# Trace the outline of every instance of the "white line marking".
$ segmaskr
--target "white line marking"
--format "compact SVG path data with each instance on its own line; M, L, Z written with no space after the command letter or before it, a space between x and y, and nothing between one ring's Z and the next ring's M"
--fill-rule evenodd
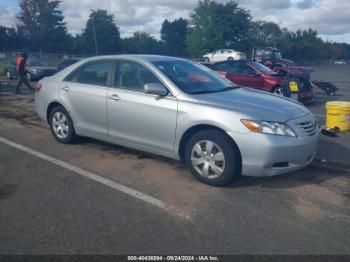
M316 114L314 114L314 116L319 117L326 117L326 115Z
M153 197L118 183L106 178L100 176L63 161L39 152L22 145L16 143L1 137L0 138L0 142L7 145L27 153L36 157L47 161L60 167L67 169L76 173L80 175L95 181L109 187L150 204L164 210L169 211L183 218L188 219L191 217L185 213L177 208L162 201Z

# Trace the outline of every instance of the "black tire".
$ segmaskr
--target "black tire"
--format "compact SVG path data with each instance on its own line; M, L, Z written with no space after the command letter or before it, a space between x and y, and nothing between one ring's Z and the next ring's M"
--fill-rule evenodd
M7 70L6 72L6 76L7 80L12 80L13 78L10 72Z
M228 61L233 61L235 59L232 57L227 58Z
M209 63L210 63L210 59L209 58L205 58L204 61L204 62Z
M330 96L334 96L335 95L335 91L331 90L327 90L327 95Z
M51 110L49 120L50 129L52 134L57 141L64 144L69 144L73 143L76 139L77 137L74 128L73 122L68 112L62 106L59 106L55 107ZM66 122L68 127L68 131L66 136L63 138L61 138L55 133L54 128L53 118L56 113L62 113L65 117L67 121Z
M210 129L206 129L208 130L203 130L196 133L188 140L185 151L185 161L195 178L204 183L209 185L214 186L220 187L228 185L237 180L241 178L241 158L240 153L238 148L232 141L225 133L218 130ZM204 140L207 140L213 142L219 146L224 154L225 164L223 171L221 175L215 178L210 178L202 176L195 168L191 160L192 150L197 143Z
M271 91L271 93L278 95L284 96L284 90L282 89L285 89L281 86L278 86L274 87ZM279 90L281 90L282 93L281 94L276 92Z

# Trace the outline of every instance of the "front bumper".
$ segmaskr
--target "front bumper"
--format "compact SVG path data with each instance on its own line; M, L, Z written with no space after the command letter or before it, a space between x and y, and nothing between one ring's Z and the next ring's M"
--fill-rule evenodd
M242 175L261 177L266 176L272 176L290 172L304 168L313 160L316 154L316 150L319 134L318 130L311 136L306 135L301 131L296 129L289 121L288 123L297 134L297 138L273 135L259 134L251 132L246 134L238 134L240 135L228 134L233 138L241 152L242 160Z

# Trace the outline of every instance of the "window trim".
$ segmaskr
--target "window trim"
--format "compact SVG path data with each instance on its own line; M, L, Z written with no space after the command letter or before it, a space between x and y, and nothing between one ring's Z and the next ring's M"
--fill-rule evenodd
M85 85L94 86L110 88L112 84L112 74L115 67L116 61L113 59L98 59L96 60L90 60L80 65L63 78L63 82L67 82L68 83ZM106 85L98 85L87 83L76 82L68 81L67 78L68 78L79 70L83 67L89 64L95 63L97 62L112 62L112 64L108 73L107 81Z
M147 64L137 60L125 58L117 58L115 61L114 69L112 73L111 86L110 88L117 89L115 90L125 91L133 93L146 95L150 95L151 94L147 94L142 91L131 90L127 89L120 88L118 84L114 82L116 82L116 73L118 69L119 71L119 65L121 61L132 62L139 64L143 66L156 76L155 77L163 84L163 86L168 90L168 94L164 97L174 97L174 96L169 88L163 80L158 75L155 71L151 68Z

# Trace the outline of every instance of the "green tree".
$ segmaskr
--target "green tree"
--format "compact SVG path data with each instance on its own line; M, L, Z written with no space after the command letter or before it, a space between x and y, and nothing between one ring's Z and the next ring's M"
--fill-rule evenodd
M0 26L0 43L1 43L0 47L0 51L9 51L16 50L20 43L18 38L16 30L14 28L8 27Z
M200 57L203 53L212 51L216 49L225 48L232 48L241 51L247 51L251 48L250 43L250 32L252 26L250 12L237 6L237 3L232 1L225 3L220 3L210 0L202 0L191 14L190 17L190 27L187 41L188 51L195 57Z
M133 36L129 37L123 39L123 51L124 53L145 54L160 54L164 51L163 50L161 43L154 38L154 37L147 33L138 31L133 34Z
M253 39L252 39L255 43L256 46L261 46L265 47L270 46L276 46L278 42L279 42L283 35L283 32L279 26L279 25L273 22L258 21L253 23L252 34L253 32Z
M23 36L26 41L26 47L32 50L50 52L60 52L67 48L68 40L69 39L64 18L60 9L61 0L20 0L20 10L16 17L18 21L18 33Z
M160 30L161 35L161 39L164 43L164 50L166 54L174 56L185 57L187 56L186 47L187 47L186 43L187 35L187 20L181 18L175 20L171 22L166 19L162 24L161 31Z
M306 30L298 30L295 32L291 32L285 29L282 39L279 41L278 46L283 52L284 56L300 62L307 61L322 60L330 58L330 54L328 49L326 45L322 39L318 37L318 32L314 30L310 29Z
M97 46L98 54L107 54L118 53L121 49L121 45L119 29L114 22L114 17L111 13L110 15L107 10L97 9L99 10L92 10L91 12L82 36L85 40L86 51L91 54L96 54L95 37L96 35L96 42Z

